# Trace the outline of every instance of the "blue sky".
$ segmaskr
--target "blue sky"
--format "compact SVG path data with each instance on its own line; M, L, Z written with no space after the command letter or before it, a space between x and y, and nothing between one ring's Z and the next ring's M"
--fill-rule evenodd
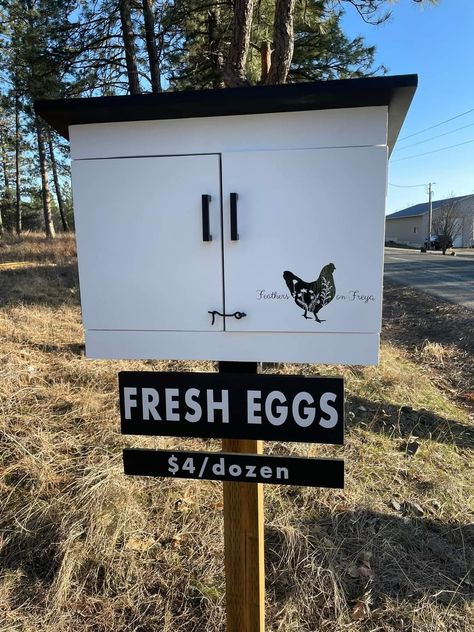
M363 35L367 44L376 44L376 63L388 66L388 75L417 73L419 77L418 89L389 164L389 182L401 187L388 186L387 214L428 199L425 187L400 188L434 181L434 199L446 198L452 193L459 195L474 193L474 142L415 158L406 158L474 139L474 0L439 0L438 5L421 7L410 0L400 0L391 4L392 18L381 26L366 25L352 8L348 7L343 23L345 32L350 36ZM472 111L450 122L405 140L403 138L470 110Z

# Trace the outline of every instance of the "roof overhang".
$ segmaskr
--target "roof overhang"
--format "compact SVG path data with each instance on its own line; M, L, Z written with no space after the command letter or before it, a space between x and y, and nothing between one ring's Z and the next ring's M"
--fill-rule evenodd
M429 213L426 210L425 212L395 217L396 213L391 215L387 215L385 219L388 220L399 220L418 217L420 218Z
M61 135L69 139L69 126L74 125L116 122L173 119L251 114L382 106L388 106L388 148L392 151L417 86L417 75L394 76L322 81L271 86L260 86L199 91L165 92L157 94L148 94L51 100L44 99L35 101L35 111Z

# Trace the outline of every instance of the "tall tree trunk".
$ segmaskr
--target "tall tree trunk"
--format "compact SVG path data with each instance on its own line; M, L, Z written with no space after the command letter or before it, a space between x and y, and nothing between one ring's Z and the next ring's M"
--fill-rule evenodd
M212 84L213 88L217 89L225 87L222 79L223 67L223 56L221 51L220 30L221 16L220 7L217 3L209 9L208 16L208 39L209 55L213 72Z
M262 84L266 83L270 69L271 65L271 44L267 41L263 41L260 48L261 60L261 76L260 81Z
M10 183L8 171L8 162L5 144L4 139L0 139L2 140L2 167L4 179L4 188L6 197L10 198L11 194Z
M126 62L129 87L131 94L140 94L140 89L138 75L138 70L135 45L134 40L133 28L131 18L130 4L129 0L119 0L120 17Z
M18 94L16 94L15 99L15 168L16 190L16 231L18 235L22 233L22 218L21 195L21 182L20 159L21 161L20 153L21 149L20 142L20 100Z
M57 164L54 152L53 144L51 134L48 134L47 140L48 144L54 184L61 221L64 232L69 232L69 227L65 215L63 198L62 196L57 170Z
M4 235L4 229L3 212L4 208L9 207L11 203L11 193L9 177L8 172L8 163L6 150L5 145L3 137L1 140L2 154L2 167L4 179L4 190L3 199L0 200L0 235Z
M228 55L223 73L224 84L228 87L234 87L248 85L245 67L249 47L253 12L254 0L234 0L234 10L231 42Z
M154 0L143 0L143 10L145 30L146 42L149 63L152 88L152 93L158 93L162 91L160 70L154 28L154 9L153 11Z
M293 55L294 45L294 39L293 18L296 0L276 0L274 24L274 47L271 59L271 65L266 84L278 84L285 83L287 78Z
M50 201L50 197L48 177L45 153L43 128L38 116L36 116L36 125L38 149L42 187L42 194L43 210L46 236L49 238L55 238L55 231L52 216Z

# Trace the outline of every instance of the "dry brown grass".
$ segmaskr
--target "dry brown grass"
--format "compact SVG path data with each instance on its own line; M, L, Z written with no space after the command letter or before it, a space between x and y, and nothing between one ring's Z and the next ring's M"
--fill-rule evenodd
M3 266L0 272L0 632L148 632L221 631L225 629L221 484L214 482L125 478L122 472L121 447L129 445L218 449L218 442L163 438L123 438L119 433L117 402L117 371L126 368L143 369L214 370L211 363L117 362L84 359L73 238L47 243L42 236L30 235L0 248L1 263L20 261L55 264L24 268ZM317 455L345 454L347 472L346 491L266 486L266 569L267 629L282 632L467 632L474 629L473 580L473 443L472 407L446 373L459 351L452 343L427 338L422 345L384 342L381 367L324 367L287 365L265 370L304 374L337 373L345 375L347 396L347 441L343 450L329 446L266 444L269 452ZM397 324L389 319L385 331L392 332Z

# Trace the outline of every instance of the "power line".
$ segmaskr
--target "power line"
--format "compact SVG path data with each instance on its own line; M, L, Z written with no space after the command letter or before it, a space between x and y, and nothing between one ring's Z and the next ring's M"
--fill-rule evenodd
M402 158L394 160L391 162L396 162L427 155L430 154L453 148L464 145L474 142L474 139L473 139L460 143L444 147L419 154Z
M406 146L399 148L398 147L394 150L403 150L417 145L426 143L432 140L448 135L467 128L470 127L474 126L474 123L470 123L470 124L451 130L442 134L439 134L431 137L425 140L416 142Z
M401 188L410 188L421 187L425 187L429 185L425 184L409 185L401 185L390 183L389 184L389 185L394 187Z
M440 122L432 126L423 129L419 131L399 139L398 143L399 142L403 141L412 137L420 134L431 129L433 129L451 121L466 115L472 112L474 112L474 108L472 108L472 109Z

